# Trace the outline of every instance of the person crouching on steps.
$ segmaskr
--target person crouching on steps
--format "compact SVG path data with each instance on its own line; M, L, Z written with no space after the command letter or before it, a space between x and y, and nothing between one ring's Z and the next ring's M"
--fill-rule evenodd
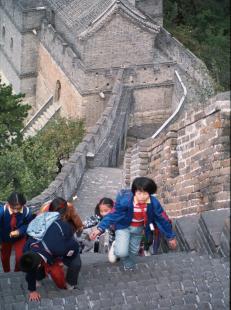
M40 209L38 213L38 215L45 212L59 212L63 221L67 221L68 222L72 225L73 231L77 233L77 235L81 233L83 229L83 225L82 221L77 212L73 204L60 197L56 197L51 201L44 204Z
M104 217L95 230L91 234L90 236L93 241L98 235L103 233L110 225L115 224L115 240L109 252L109 262L115 262L117 258L120 258L123 264L125 270L132 270L135 265L135 256L138 254L142 237L143 231L148 238L152 230L154 230L154 225L155 223L167 240L170 248L175 249L177 245L176 236L172 229L172 226L166 218L165 213L157 198L153 196L157 189L155 182L151 179L146 177L137 177L133 182L130 190L122 190L117 196L115 206L115 211Z
M23 194L14 192L8 197L6 205L0 205L0 236L1 258L2 264L4 272L10 272L10 258L13 247L15 251L15 266L14 271L16 272L20 271L19 264L20 257L22 256L23 250L26 240L26 232L28 225L33 218L33 216L29 208L25 206L26 200Z
M57 287L64 289L73 289L77 288L78 275L81 268L81 261L79 253L79 243L74 239L72 226L69 223L58 218L53 222L51 224L43 236L42 240L38 240L30 236L25 245L23 254L20 260L20 267L22 271L26 273L26 280L28 284L29 296L29 301L39 301L41 298L40 294L36 291L36 281L40 281L48 274L51 276ZM67 266L66 280L61 263ZM46 212L47 215L56 213L54 212ZM34 224L32 220L31 225Z

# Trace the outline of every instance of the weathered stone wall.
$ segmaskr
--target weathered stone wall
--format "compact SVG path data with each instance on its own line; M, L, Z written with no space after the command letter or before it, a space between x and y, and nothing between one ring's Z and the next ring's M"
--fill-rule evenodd
M51 57L47 50L40 44L39 51L39 63L38 67L37 88L36 101L38 110L51 96L56 97L56 93L57 81L59 81L61 87L60 90L60 96L58 100L61 107L61 115L66 117L81 118L85 115L85 111L83 111L82 101L82 97L73 85L60 68L54 61Z
M91 159L91 154L96 154L102 144L110 131L112 126L114 123L117 116L116 111L120 102L123 86L121 82L123 73L122 69L117 75L116 81L113 89L113 93L108 102L103 114L98 121L96 125L91 128L85 136L82 142L77 147L73 154L69 159L67 164L63 167L61 172L51 184L39 195L35 197L30 201L28 203L29 206L34 206L33 210L37 210L43 203L58 196L69 199L73 196L80 183L86 168L90 165Z
M163 0L135 0L136 7L146 14L147 15L151 17L157 24L162 26L163 24Z
M168 212L169 216L175 217L187 214L191 214L213 209L228 208L230 203L230 123L229 119L230 115L230 101L218 101L209 100L207 108L196 111L190 111L184 114L180 120L166 129L155 139L150 138L136 144L127 154L125 164L125 179L127 184L133 180L136 176L147 175L153 178L156 182L158 186L158 196Z
M175 38L166 30L163 28L161 28L160 32L157 34L155 44L158 49L159 49L171 59L177 63L183 71L191 77L191 78L199 84L201 89L197 91L202 91L206 99L210 97L210 96L214 94L214 84L204 63L191 52L187 49Z
M0 48L0 66L4 75L12 85L15 93L21 92L26 94L26 101L34 105L35 91L37 68L38 50L38 36L31 32L34 28L38 31L42 18L45 14L45 10L34 10L36 9L28 10L22 8L14 1L11 0L7 1L2 1L0 5L0 39L1 43ZM2 35L4 31L5 35Z
M87 40L83 57L83 61L87 67L95 68L100 67L106 68L111 67L119 67L126 63L132 64L151 63L153 60L153 50L155 34L149 32L144 30L139 26L135 24L130 20L116 13L113 18L92 36Z
M129 127L136 125L153 124L153 123L161 125L170 115L172 111L171 109L172 103L173 84L170 83L165 85L158 85L155 87L135 88L133 93L135 102L134 105L134 113L130 119Z

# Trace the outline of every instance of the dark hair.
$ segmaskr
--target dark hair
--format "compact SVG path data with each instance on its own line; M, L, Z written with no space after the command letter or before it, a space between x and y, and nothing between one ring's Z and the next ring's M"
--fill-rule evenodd
M154 194L157 190L157 186L155 182L151 179L147 177L138 177L134 179L131 188L131 190L134 196L137 190L144 191L149 193L149 195Z
M30 251L28 251L23 254L20 259L20 267L21 271L25 272L27 273L37 269L39 264L40 264L42 260L41 256L37 253Z
M7 201L9 204L9 205L13 207L19 204L20 205L22 206L26 204L26 199L22 193L14 192L8 197Z
M101 219L102 217L100 214L100 205L105 204L103 205L107 205L109 208L113 208L114 204L113 200L111 198L103 197L98 203L95 208L95 215L99 216Z
M64 199L60 197L56 197L58 198L53 199L51 203L50 202L49 211L52 212L58 212L62 215L64 215L66 211L67 207L67 201Z

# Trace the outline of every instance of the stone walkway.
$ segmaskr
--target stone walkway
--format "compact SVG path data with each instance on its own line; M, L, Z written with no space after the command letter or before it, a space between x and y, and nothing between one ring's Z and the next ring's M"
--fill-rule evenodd
M57 289L50 279L43 280L39 289L43 299L39 303L33 302L28 303L27 296L27 287L23 273L2 273L0 267L0 310L28 310L32 309L47 310L173 310L212 310L229 309L229 283L230 267L229 260L224 258L212 258L207 255L199 255L194 252L171 252L148 257L138 257L135 272L124 271L120 263L112 264L108 263L106 256L102 254L88 253L81 255L82 265L79 281L79 289L71 291ZM94 213L95 204L104 196L108 196L114 199L118 190L122 187L122 175L121 170L112 168L96 168L88 170L85 174L77 194L78 198L74 202L79 214L83 219Z
M42 286L37 290L42 294L42 299L40 303L32 302L28 303L26 297L27 292L23 274L19 273L1 274L0 283L0 310L27 310L31 309L48 310L157 310L212 310L229 309L229 262L221 259L213 259L207 256L200 256L191 252L189 253L171 253L158 255L139 259L135 272L128 271L124 272L119 262L118 264L111 265L107 262L88 262L88 258L96 256L99 258L100 254L88 254L82 255L82 261L83 265L80 277L80 290L68 291L57 289L51 280L47 279L42 282ZM101 261L106 261L104 256Z
M117 168L108 168L98 167L96 168L87 170L84 176L80 187L77 193L77 198L74 203L81 218L84 220L86 217L94 214L94 209L99 200L104 197L108 197L114 200L118 191L122 188L122 170Z

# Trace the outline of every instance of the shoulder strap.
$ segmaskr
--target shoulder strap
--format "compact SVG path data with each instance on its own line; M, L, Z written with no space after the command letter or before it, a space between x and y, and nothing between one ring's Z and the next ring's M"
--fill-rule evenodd
M54 222L59 228L62 235L63 237L64 235L63 231L60 225L57 221L54 221Z
M26 210L24 215L26 216L24 217L27 217L29 213L29 208L27 207L25 207L25 211Z

